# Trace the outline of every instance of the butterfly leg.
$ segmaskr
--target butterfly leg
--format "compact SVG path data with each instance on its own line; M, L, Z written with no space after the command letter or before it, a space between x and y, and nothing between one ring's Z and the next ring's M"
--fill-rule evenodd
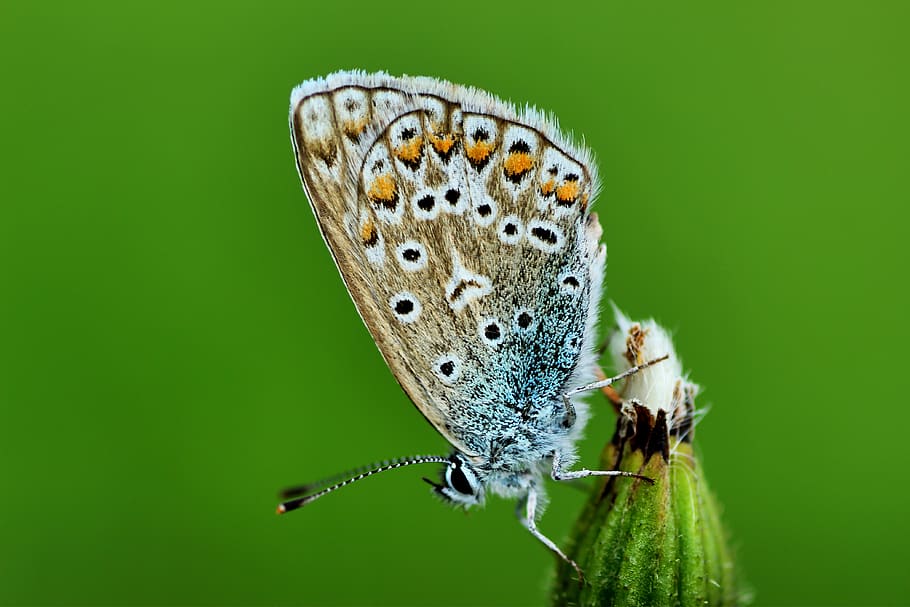
M579 583L583 582L584 576L582 571L575 561L569 558L556 544L537 529L536 522L537 496L536 490L532 487L525 498L519 503L517 513L521 522L528 530L533 535L557 556L574 568L578 575Z
M664 355L657 358L653 359L632 367L621 373L615 376L598 381L570 390L563 395L564 398L588 391L599 390L627 377L635 374L648 367L668 359L670 355Z
M551 477L557 481L566 481L594 476L619 476L637 478L646 481L652 485L655 482L649 477L625 471L615 470L592 470L584 469L571 471L563 470L561 458L559 452L554 452L552 459L552 464Z
M610 385L600 388L600 390L612 404L614 409L617 414L621 412L623 400L618 391ZM600 382L608 379L606 374L598 365L595 369L596 377L597 381Z
M623 400L618 391L609 384L600 388L600 390L612 404L614 409L618 415L621 411ZM598 360L607 352L610 342L610 337L603 340L596 351ZM599 365L595 367L596 379L598 383L603 383L609 378Z

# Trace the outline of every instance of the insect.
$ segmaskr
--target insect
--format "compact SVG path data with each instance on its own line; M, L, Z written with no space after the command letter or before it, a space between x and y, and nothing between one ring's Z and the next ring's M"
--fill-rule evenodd
M427 480L442 499L465 508L482 504L487 493L519 500L519 519L536 538L582 572L537 526L546 475L560 481L593 476L638 476L623 471L569 470L576 460L575 447L589 414L578 394L606 386L655 360L616 377L591 384L597 366L593 349L606 254L597 217L589 209L599 183L590 152L565 136L552 120L533 108L519 110L483 91L425 77L400 77L351 71L303 82L291 94L290 126L297 167L322 234L362 318L398 382L423 415L453 447L452 454L399 459L352 472L350 476L287 489L279 513L296 509L352 482L389 470L422 463L443 464L440 481Z

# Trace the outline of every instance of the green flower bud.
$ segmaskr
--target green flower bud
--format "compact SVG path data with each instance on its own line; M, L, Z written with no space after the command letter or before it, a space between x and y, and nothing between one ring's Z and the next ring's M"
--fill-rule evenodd
M655 483L620 477L604 477L596 486L575 526L568 554L586 574L580 583L573 568L563 563L559 567L553 597L553 605L707 606L739 605L745 601L738 590L732 558L719 517L719 511L692 446L697 386L687 381L667 333L653 321L634 324L617 312L620 329L610 343L617 371L669 354L669 358L626 379L616 429L602 456L603 469L625 470L650 477Z

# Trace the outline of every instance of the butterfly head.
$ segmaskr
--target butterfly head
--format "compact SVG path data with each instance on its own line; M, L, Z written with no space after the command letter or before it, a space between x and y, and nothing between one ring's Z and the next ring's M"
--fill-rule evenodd
M466 508L483 503L485 494L482 476L476 467L472 465L468 459L459 453L455 453L450 456L441 476L441 484L426 478L423 479L433 486L436 493L445 500L455 505L462 506Z

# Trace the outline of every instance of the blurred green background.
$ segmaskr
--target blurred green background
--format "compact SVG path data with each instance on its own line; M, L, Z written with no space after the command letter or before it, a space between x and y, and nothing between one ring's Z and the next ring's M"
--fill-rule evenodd
M910 504L903 393L908 347L908 5L902 2L604 3L583 8L569 3L352 3L118 2L46 3L0 3L0 154L0 604L81 604L531 605L543 602L554 561L514 520L512 503L497 500L464 516L434 501L414 469L368 481L287 517L275 517L276 489L385 457L444 450L446 446L404 397L363 328L320 238L294 169L286 118L289 91L301 80L346 67L430 75L470 84L556 112L563 126L583 135L598 156L606 187L597 204L609 249L608 296L635 317L654 316L675 331L679 350L712 410L698 430L697 442L758 605L890 605L910 602ZM562 541L585 496L571 488L555 487L541 528ZM591 425L581 456L591 465L612 430L613 416L605 405Z

